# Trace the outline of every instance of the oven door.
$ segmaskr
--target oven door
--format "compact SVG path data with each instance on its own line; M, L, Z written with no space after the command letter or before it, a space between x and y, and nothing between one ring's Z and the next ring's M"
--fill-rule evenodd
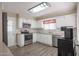
M24 35L25 37L24 36L25 40L26 41L32 39L32 35Z

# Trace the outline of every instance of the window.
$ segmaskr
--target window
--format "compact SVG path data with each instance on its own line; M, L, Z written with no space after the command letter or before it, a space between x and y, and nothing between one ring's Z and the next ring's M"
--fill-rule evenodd
M56 19L50 19L48 20L44 20L42 23L42 27L45 29L56 29Z
M32 13L35 13L45 9L50 6L47 2L43 2L38 5L29 9L28 11Z

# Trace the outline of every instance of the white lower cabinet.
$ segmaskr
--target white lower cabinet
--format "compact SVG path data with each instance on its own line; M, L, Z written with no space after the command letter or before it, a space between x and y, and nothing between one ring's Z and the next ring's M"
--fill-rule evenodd
M52 35L46 34L34 33L33 34L33 43L38 42L51 46L52 46ZM18 34L18 38L17 43L18 41L18 46L23 47L24 45L24 34L20 34L19 36Z
M37 33L36 36L37 34L36 39L36 41L41 43L46 44L50 46L52 46L52 35L47 34L43 34Z
M33 33L33 43L35 43L37 39L37 34L35 33Z
M19 47L23 47L24 45L24 34L20 34L19 36L18 34L18 41L17 39L18 45Z

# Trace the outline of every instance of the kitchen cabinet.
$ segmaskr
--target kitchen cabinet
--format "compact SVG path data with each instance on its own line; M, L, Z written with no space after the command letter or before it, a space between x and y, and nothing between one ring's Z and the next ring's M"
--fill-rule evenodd
M20 17L18 21L18 28L22 28L22 24L25 23L31 24L31 28L37 28L39 26L36 24L39 24L35 21L37 20L32 19L28 19L21 17Z
M64 22L66 26L71 26L76 27L76 14L69 14L71 15L67 15L66 14L65 19L64 21L66 22ZM73 20L73 21L72 22L72 20Z
M60 27L65 26L65 21L64 23L65 19L65 16L59 16L55 18L56 20L56 24L57 28L62 28Z
M34 20L30 20L31 28L37 28L38 27L36 21Z
M57 20L56 21L57 28L59 28L63 26L71 26L76 27L76 14L74 14L76 13L72 14L61 16L56 17Z
M58 47L57 42L58 38L57 35L52 35L52 43L53 47Z
M33 43L37 42L40 38L40 35L37 33L33 33Z
M17 37L18 39L17 40L18 46L22 47L23 45L24 47L24 34L18 34Z
M32 37L33 37L32 33L28 33L30 34L20 34L16 35L19 37L16 38L18 38L17 42L19 47L22 47L29 44L32 44L33 40L32 42Z
M42 22L40 21L36 21L36 28L42 28Z
M35 33L33 33L33 43L35 43L37 39L37 34Z
M47 45L52 46L52 35L48 34L44 34L38 33L37 34L36 33L37 37L36 41Z

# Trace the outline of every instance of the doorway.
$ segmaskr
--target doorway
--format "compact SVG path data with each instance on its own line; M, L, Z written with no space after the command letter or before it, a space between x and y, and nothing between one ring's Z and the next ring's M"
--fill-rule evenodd
M3 12L2 15L2 21L3 25L2 23L3 29L3 42L4 42L6 46L10 47L16 45L16 15L12 15L5 12Z

